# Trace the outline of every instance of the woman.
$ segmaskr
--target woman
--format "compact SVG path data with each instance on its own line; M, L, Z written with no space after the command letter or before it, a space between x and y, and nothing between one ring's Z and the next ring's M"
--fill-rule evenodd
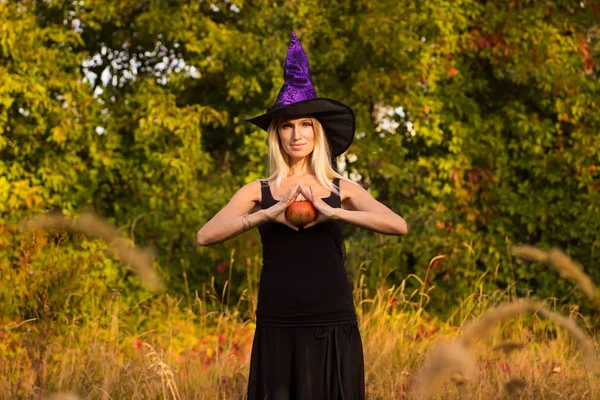
M345 178L334 170L332 160L349 148L354 136L354 114L350 108L334 100L317 97L313 87L307 58L298 39L293 32L284 67L285 82L274 105L266 114L246 120L268 131L270 176L265 180L252 182L241 188L227 205L198 232L198 244L205 245L222 242L258 225L263 248L263 266L259 285L256 327L251 355L247 400L336 399L356 400L365 398L363 349L350 286L344 264L342 225L347 222L384 234L403 235L407 233L407 224L402 218L376 200L359 185ZM309 200L317 211L317 218L299 229L285 218L285 210L294 200Z

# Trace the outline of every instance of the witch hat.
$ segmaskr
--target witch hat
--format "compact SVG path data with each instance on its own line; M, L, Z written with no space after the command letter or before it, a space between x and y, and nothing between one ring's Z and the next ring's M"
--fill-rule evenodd
M355 132L355 117L351 108L333 99L318 97L313 86L309 65L308 58L298 38L292 29L290 42L284 65L284 83L273 106L265 114L252 118L241 118L252 123L266 131L274 118L282 117L287 118L293 118L306 116L316 118L324 128L333 158L343 154L350 146L353 140Z

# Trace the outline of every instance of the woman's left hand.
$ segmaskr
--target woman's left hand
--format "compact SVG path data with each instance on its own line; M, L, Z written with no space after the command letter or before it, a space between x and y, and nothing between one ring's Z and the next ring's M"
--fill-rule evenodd
M314 196L312 186L309 185L308 190L302 185L300 185L300 192L304 198L310 201L315 209L318 211L317 216L315 220L303 226L304 229L308 228L322 222L335 218L336 209L330 206L324 201L320 198Z

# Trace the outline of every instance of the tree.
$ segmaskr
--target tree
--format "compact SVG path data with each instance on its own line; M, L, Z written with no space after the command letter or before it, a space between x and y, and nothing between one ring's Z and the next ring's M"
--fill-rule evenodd
M562 247L574 258L589 266L598 261L599 189L598 118L595 113L597 93L598 8L575 2L400 1L276 2L94 1L79 3L24 1L0 3L2 38L0 97L0 210L5 224L50 208L72 213L89 206L132 234L137 244L153 246L175 292L183 286L181 275L185 271L193 287L208 279L216 265L228 260L231 248L238 248L240 260L257 253L256 231L224 244L198 250L194 233L246 182L265 175L265 135L238 117L256 115L271 106L283 81L282 62L293 26L308 53L317 94L347 102L357 113L357 138L343 160L347 173L407 220L411 231L405 238L383 237L348 227L350 269L381 251L381 257L398 268L390 279L396 282L412 272L427 276L439 286L453 291L451 297L438 290L440 306L456 298L456 291L469 291L479 281L491 288L505 288L514 281L518 292L534 289L541 296L566 294L551 272L540 273L537 266L516 265L506 250L510 242ZM244 271L234 273L234 282L243 281ZM438 254L446 256L430 266L428 261ZM372 282L379 272L371 270Z

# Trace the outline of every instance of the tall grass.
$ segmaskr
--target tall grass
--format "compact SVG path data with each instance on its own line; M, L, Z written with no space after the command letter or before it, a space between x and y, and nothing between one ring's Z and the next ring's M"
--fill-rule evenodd
M250 351L255 327L251 312L241 310L255 310L258 284L254 271L260 260L236 260L232 251L229 267L248 269L246 288L238 299L232 299L228 284L218 293L214 279L200 290L191 290L175 298L163 292L133 303L119 296L106 296L94 302L97 312L78 314L69 296L61 297L62 304L51 303L50 310L31 315L24 311L0 315L0 398L107 399L128 398L205 399L243 399L246 390ZM548 302L514 298L510 290L485 293L478 290L459 300L447 320L440 320L427 312L429 294L437 288L425 284L426 276L410 275L398 286L387 285L384 274L377 289L370 289L365 283L367 263L363 263L353 281L355 298L364 348L367 395L368 399L457 398L501 399L510 398L596 398L598 394L596 344L591 334L577 325L585 321L576 308L558 309ZM8 280L24 279L20 272L22 260L15 260L15 264L1 270ZM538 261L559 260L556 265L568 266L570 259L561 253L559 258L537 249ZM594 299L595 292L586 280L573 274L565 275ZM40 254L49 243L39 239L30 241ZM65 262L58 257L44 261L49 271L60 268L51 262Z

